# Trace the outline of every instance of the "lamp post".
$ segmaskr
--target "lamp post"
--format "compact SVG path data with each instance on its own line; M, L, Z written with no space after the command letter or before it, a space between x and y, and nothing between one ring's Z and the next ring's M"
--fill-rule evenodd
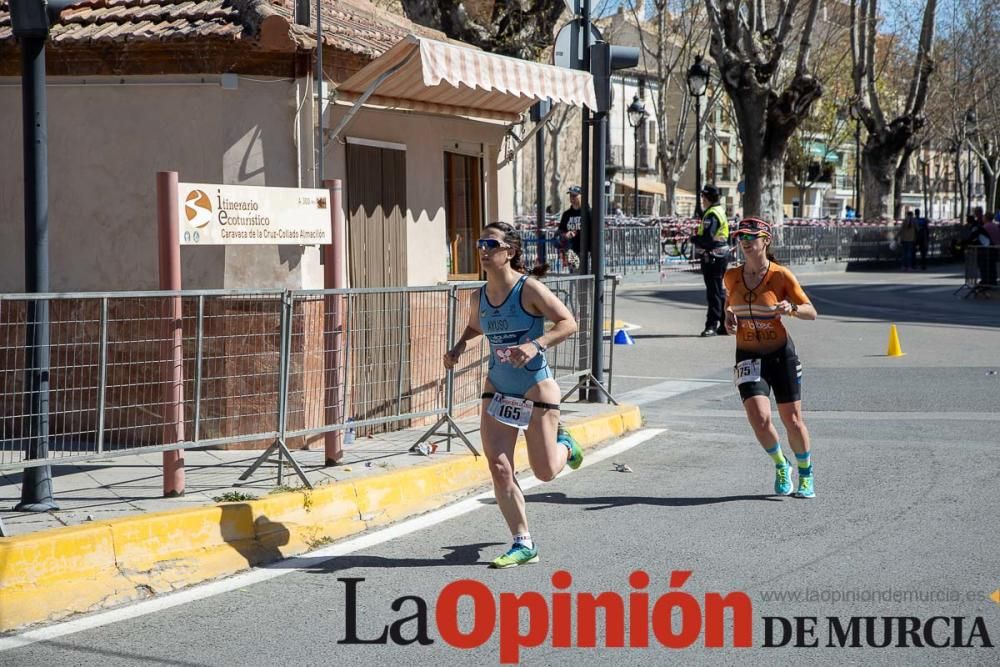
M701 122L700 97L706 92L710 72L707 65L703 64L702 55L696 55L694 62L687 72L687 82L689 94L695 99L696 147L696 192L695 217L700 218L703 213L701 205L702 175L701 170Z
M639 96L635 95L632 102L627 109L629 124L634 128L634 172L633 205L633 216L638 218L638 187L639 157L639 130L648 116L643 102Z
M973 171L971 146L972 140L975 135L977 127L977 118L975 110L971 108L967 111L965 118L966 123L967 169L967 215L971 214L972 210L973 183L972 176Z

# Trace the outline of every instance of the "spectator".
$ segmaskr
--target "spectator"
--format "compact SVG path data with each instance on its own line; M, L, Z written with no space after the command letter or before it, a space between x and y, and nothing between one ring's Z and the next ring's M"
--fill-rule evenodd
M853 206L847 205L845 211L844 218L851 220L856 219L857 215L855 210Z
M917 232L913 211L908 211L903 221L898 234L898 239L900 244L902 257L902 271L907 272L912 271L914 267L914 257Z
M917 232L916 244L920 254L920 266L921 270L927 270L927 256L929 248L929 223L927 219L921 215L920 209L915 209L914 214L914 220Z
M580 234L582 227L582 198L580 185L573 185L567 191L570 196L570 207L563 212L558 227L559 248L564 264L574 269L579 268L581 247ZM588 220L590 215L590 210L588 206L587 213Z

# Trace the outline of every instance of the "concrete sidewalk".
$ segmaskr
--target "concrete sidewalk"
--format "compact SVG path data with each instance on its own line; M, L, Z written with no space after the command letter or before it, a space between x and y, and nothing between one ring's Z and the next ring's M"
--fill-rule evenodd
M53 467L54 496L60 510L42 514L0 512L10 537L0 538L0 632L160 594L309 551L348 536L442 506L490 483L489 471L482 457L473 457L460 439L453 439L450 453L440 437L438 450L428 457L407 451L427 427L356 440L346 447L342 466L323 468L323 452L292 452L315 488L305 489L291 467L284 465L284 485L277 486L276 466L266 464L244 483L238 479L261 452L208 450L186 452L186 494L181 498L162 499L161 454L135 455ZM589 448L642 425L638 407L564 403L563 422L582 447ZM0 492L0 506L11 508L20 498L20 474L6 474ZM473 443L482 452L477 420L459 422ZM516 452L515 467L520 471L529 469L522 437ZM244 494L228 503L215 501L234 491Z

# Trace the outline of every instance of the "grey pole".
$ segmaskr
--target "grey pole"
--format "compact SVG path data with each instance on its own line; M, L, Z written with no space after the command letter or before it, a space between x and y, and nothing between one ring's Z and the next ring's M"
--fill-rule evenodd
M322 0L316 0L316 39L317 43L316 60L316 70L315 74L317 91L316 97L318 105L317 120L318 118L316 157L316 174L315 187L320 187L324 179L324 141L323 100L323 82L324 78L323 65L323 39L322 16Z
M633 216L637 218L639 217L639 212L638 208L639 204L638 178L639 172L639 124L636 124L634 128L634 180L633 203Z
M599 383L604 384L604 358L603 339L605 254L604 250L606 195L604 186L606 163L607 111L599 111L594 114L593 127L594 160L593 171L593 190L595 194L595 202L593 207L591 251L594 282L593 314L592 321L591 342L592 377ZM594 403L606 403L605 395L592 385L589 390L588 401Z
M589 136L591 117L590 110L584 107L582 113L581 162L581 203L580 258L579 274L584 275L588 273L590 259L589 254L591 229L591 217L588 209L593 210L591 203L592 196L589 185L590 165L590 140ZM583 61L579 69L589 72L592 42L591 27L591 0L582 0L582 24L584 48L583 53Z
M704 212L701 205L702 175L701 166L701 128L700 95L695 95L695 102L696 148L696 174L695 217L700 219Z
M583 275L588 274L590 247L591 221L588 209L593 209L590 205L590 146L589 139L590 111L585 106L582 112L581 164L581 204L579 237L580 241L580 252L578 274ZM591 13L591 0L582 0L582 24L584 48L583 53L583 62L579 64L581 70L589 72L592 40L590 19ZM586 343L585 336L591 332L581 332L580 355L586 356ZM581 387L578 398L582 401L587 400L587 391ZM590 303L591 312L596 318L596 313L593 309L595 304ZM581 312L580 316L585 316L586 312Z
M545 162L544 158L545 140L545 131L543 126L536 132L535 139L536 211L536 250L537 263L541 265L546 263L545 210ZM545 102L537 102L532 109L532 115L534 122L540 122L548 112L549 103Z
M24 172L25 247L25 290L30 293L49 291L48 267L47 117L45 59L45 37L19 37L22 51L22 85ZM49 452L49 401L50 347L49 302L45 300L28 301L25 366L29 414L27 422L27 459L47 459ZM53 500L51 470L49 466L25 468L22 478L21 502L14 508L18 511L42 512L59 509Z

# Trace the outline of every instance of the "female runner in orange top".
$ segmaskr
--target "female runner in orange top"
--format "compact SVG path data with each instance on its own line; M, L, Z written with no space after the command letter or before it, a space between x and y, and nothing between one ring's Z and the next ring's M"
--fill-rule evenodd
M726 305L726 327L728 332L736 335L736 363L734 377L750 424L758 440L776 465L775 494L792 495L791 466L782 453L777 432L771 420L770 392L773 388L779 414L798 464L798 488L793 495L803 498L813 498L815 494L810 454L809 434L803 421L801 407L801 382L802 368L791 339L782 323L783 316L815 321L817 312L789 269L776 263L769 250L771 239L771 224L749 216L743 219L735 232L745 258L743 265L727 270L723 280L728 293Z

